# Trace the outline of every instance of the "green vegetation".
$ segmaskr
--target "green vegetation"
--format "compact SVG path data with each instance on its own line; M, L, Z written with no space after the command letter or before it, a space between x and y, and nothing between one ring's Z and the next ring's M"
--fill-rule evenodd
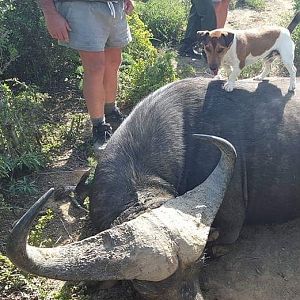
M244 0L244 2L245 6L246 6L252 9L259 10L264 10L266 6L266 1L264 0Z
M1 299L6 296L8 300L13 295L15 297L29 295L38 299L50 299L49 294L52 287L48 286L45 278L38 278L32 275L22 272L11 263L9 259L0 253L0 291ZM44 231L46 227L49 223L53 217L52 211L48 209L45 215L41 216L38 220L31 233L29 239L29 244L37 246L51 246L52 243L50 239L45 238Z
M294 0L294 10L296 11L300 10L300 0Z
M60 290L53 295L55 300L87 300L92 299L87 295L85 295L85 291L84 287L81 287L77 285L71 284L66 283Z
M299 73L300 67L300 29L299 24L294 31L292 35L293 40L295 43L295 65ZM294 8L295 12L300 10L300 0L294 0ZM291 21L291 20L290 16L287 24Z
M39 288L32 281L33 277L26 274L22 273L10 262L8 258L0 254L0 293L1 297L9 299L10 295L14 293L18 294L19 292L20 296L22 292L28 294L35 295L37 298L39 295Z
M28 84L34 84L45 90L49 91L49 87L51 88L64 85L66 80L72 80L76 79L76 70L79 65L79 61L77 53L67 48L58 46L49 35L46 30L43 17L37 3L39 1L31 0L26 0L22 1L16 0L0 1L0 28L9 33L9 42L4 48L11 51L12 55L17 52L17 58L12 61L4 73L4 78L13 78L17 77L20 81L24 81Z
M259 61L255 63L246 67L242 70L242 72L240 76L242 78L252 78L260 74L262 70L262 63L263 62Z
M189 1L177 0L150 0L145 3L141 2L138 3L137 10L142 20L146 25L153 35L153 44L158 45L164 44L169 46L178 44L182 38L185 30L189 8Z
M255 10L260 11L264 10L266 7L266 0L232 0L234 1L230 1L230 9L235 9L233 8L239 7L243 8L243 7Z
M292 35L293 40L295 43L295 60L294 60L297 70L300 70L300 30L299 25L295 30Z
M40 169L45 166L46 158L42 151L41 132L39 128L41 121L41 117L42 105L46 98L46 95L38 93L32 88L16 81L4 82L0 85L1 100L0 121L0 192L7 191L13 194L22 193L32 193L34 188L31 183L22 177ZM8 84L13 82L12 89ZM12 91L13 87L17 92Z
M43 236L43 232L45 228L53 218L54 217L53 213L51 209L47 209L45 214L39 218L38 222L37 223L31 231L28 242L32 245L42 247L40 246L49 247L53 244L51 238L46 238Z
M89 297L84 295L84 290L80 287L70 284L65 284L58 292L54 289L58 287L47 283L47 280L44 278L37 277L21 272L12 264L8 258L0 253L0 291L1 299L31 299L48 300L52 299L61 300L86 300L90 299Z

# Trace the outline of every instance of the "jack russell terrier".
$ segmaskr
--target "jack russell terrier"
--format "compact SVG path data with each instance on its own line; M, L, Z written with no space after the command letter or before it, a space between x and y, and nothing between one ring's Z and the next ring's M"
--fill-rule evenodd
M271 64L276 57L280 56L282 61L289 73L290 79L289 91L294 91L296 82L296 73L297 69L294 65L294 52L295 46L290 34L300 22L300 10L295 16L287 29L282 27L276 26L250 29L246 30L234 30L218 29L211 31L197 31L197 40L201 42L204 46L204 50L206 54L209 67L216 76L222 63L228 76L228 80L223 87L228 93L234 90L235 83L243 68L255 62L260 59L263 59L263 69L260 75L253 78L256 80L263 80L269 73L271 68Z

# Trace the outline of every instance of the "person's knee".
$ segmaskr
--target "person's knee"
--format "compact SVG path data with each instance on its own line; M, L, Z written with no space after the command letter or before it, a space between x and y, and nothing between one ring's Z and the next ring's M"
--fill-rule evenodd
M119 48L107 48L105 52L105 57L106 69L115 70L116 72L119 68L121 64L121 49Z
M121 56L112 56L114 57L110 57L106 62L106 68L109 68L114 70L118 70L121 64Z
M82 61L82 64L84 71L85 74L104 74L105 68L105 58L104 53L100 53L96 52L95 53L89 52L80 52L80 56Z
M85 74L104 74L105 70L105 62L101 60L95 61L91 61L93 60L84 63L83 67Z

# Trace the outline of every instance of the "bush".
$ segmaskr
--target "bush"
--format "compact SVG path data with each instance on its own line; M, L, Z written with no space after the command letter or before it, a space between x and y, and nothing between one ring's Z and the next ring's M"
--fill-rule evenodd
M29 236L28 241L31 245L38 247L49 247L53 245L53 241L49 238L45 238L44 231L47 226L54 217L52 210L48 208L45 214L38 219L37 223L31 231Z
M300 10L300 0L294 0L294 7L295 11L296 11Z
M165 52L167 53L162 53L157 56L154 62L150 64L146 61L142 60L138 60L128 68L121 73L120 96L122 99L126 99L125 104L130 106L135 104L144 97L167 83L174 81L177 77L176 71L174 70L173 63L174 54L170 52Z
M234 3L230 3L230 8L233 9L237 7L245 7L256 10L264 10L266 7L266 0L233 0Z
M26 299L44 299L48 299L49 291L45 278L34 277L33 275L27 274L21 271L16 267L12 264L10 260L0 252L0 294L7 299ZM49 247L53 245L53 243L50 238L45 238L45 229L49 223L53 218L53 212L49 209L47 209L46 213L38 219L34 228L31 232L29 236L29 244L40 247Z
M300 69L300 28L298 25L294 30L292 34L292 40L294 41L295 45L295 56L294 63L298 71L297 73L299 73ZM291 16L289 14L285 16L282 20L282 26L287 27L290 23L296 12L300 10L300 0L294 0L294 11Z
M10 182L15 186L15 191L22 189L22 192L31 190L32 185L28 182L23 182L27 187L24 191L21 187L21 182L15 181L19 179L23 176L39 169L45 165L46 160L42 152L41 137L41 133L39 127L42 118L41 114L42 108L42 102L45 100L46 96L37 92L33 89L20 83L16 82L18 88L18 92L13 92L6 82L0 85L1 100L0 103L1 108L0 112L0 183L1 181L0 189L5 188L5 183Z
M145 3L138 3L137 10L139 14L141 19L146 25L153 35L153 41L155 45L160 44L171 45L175 45L179 43L183 36L187 22L187 18L189 10L190 5L190 1L176 0L150 0Z
M266 6L266 4L265 0L246 0L244 1L246 6L253 9L258 10L264 10Z
M123 54L123 63L121 67L119 97L122 101L124 105L134 105L146 95L167 83L171 82L178 78L173 62L174 55L170 52L162 50L159 53L150 42L152 35L140 19L136 13L129 18L129 23L133 37L133 42L128 45Z
M10 78L18 78L26 83L35 84L45 89L49 90L49 88L62 83L67 79L74 79L76 76L75 72L79 64L79 59L76 51L64 47L58 46L56 42L50 37L45 27L43 16L35 0L9 0L7 1L0 1L0 27L5 32L9 32L9 44L4 47L8 48L13 45L14 50L18 55L6 70L2 76L3 79Z
M9 260L8 258L0 253L0 294L8 300L14 294L18 294L21 296L25 294L30 294L34 296L38 297L38 289L35 288L30 281L30 276L20 272Z
M261 61L259 61L255 63L245 67L242 71L239 77L242 78L250 78L254 77L258 75L262 72L263 65Z
M294 31L292 35L292 38L296 45L295 54L295 63L297 68L300 68L300 30L299 26L297 26ZM294 0L294 14L298 11L300 10L300 0ZM289 15L289 19L287 23L288 24L289 24L292 18Z
M299 73L300 69L300 29L298 25L294 31L292 35L292 38L295 43L295 56L294 63Z
M15 61L18 55L17 51L13 45L10 41L10 39L11 31L5 30L2 28L0 28L0 77L13 61Z

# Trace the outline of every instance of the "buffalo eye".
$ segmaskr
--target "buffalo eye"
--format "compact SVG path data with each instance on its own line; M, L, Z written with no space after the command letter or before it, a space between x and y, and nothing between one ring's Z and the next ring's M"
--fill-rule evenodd
M222 53L224 50L224 48L218 48L217 51L217 53Z

